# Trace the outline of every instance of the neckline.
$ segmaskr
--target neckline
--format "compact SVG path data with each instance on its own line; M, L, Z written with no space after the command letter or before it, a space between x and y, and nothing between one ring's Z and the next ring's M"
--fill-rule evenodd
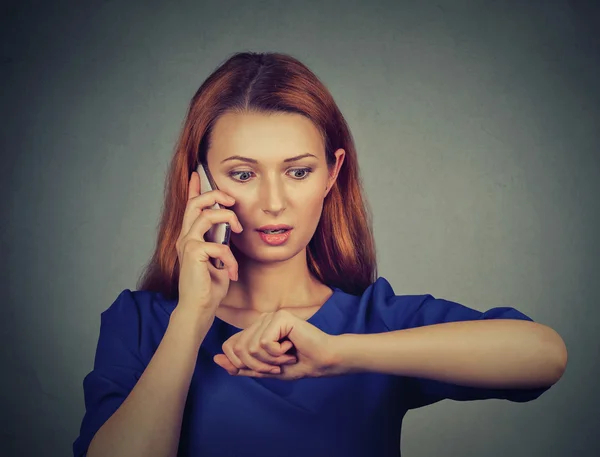
M320 320L328 313L328 309L331 308L331 303L336 295L342 291L337 287L328 286L332 291L332 293L316 312L304 321L314 325ZM215 315L215 320L226 327L231 331L235 333L245 330L234 325L228 322L227 322Z

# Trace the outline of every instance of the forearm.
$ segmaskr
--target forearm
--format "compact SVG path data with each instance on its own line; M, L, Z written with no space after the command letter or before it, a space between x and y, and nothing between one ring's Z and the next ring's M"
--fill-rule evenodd
M346 334L336 337L337 364L341 373L368 371L431 379L461 385L488 388L534 388L552 385L561 377L566 365L567 355L563 340L554 330L543 325L527 321L494 319L445 323L383 333L362 335Z
M123 403L98 431L90 444L87 457L121 456L134 457L138 456L153 457L175 456L178 448L183 412L199 348L210 327L210 321L177 314L177 307L172 313L169 324L161 342L151 360L133 389Z

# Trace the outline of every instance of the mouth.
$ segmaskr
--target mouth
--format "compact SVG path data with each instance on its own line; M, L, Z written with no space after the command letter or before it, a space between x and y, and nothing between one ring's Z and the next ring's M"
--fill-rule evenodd
M264 226L257 229L257 231L267 234L271 235L276 234L281 234L286 232L292 229L292 227L285 225L279 225L275 226Z
M279 224L277 225L265 225L260 227L256 229L262 241L268 245L273 246L279 246L283 245L287 242L290 237L293 227L283 224Z

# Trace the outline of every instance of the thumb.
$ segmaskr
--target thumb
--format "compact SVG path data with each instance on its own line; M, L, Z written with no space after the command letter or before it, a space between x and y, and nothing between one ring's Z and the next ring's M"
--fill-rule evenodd
M289 340L284 340L280 345L280 350L281 354L285 354L288 351L294 346L292 342Z

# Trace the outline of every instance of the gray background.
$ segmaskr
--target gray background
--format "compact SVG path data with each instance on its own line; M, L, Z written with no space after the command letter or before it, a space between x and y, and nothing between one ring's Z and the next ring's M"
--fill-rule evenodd
M598 239L600 68L598 7L592 1L502 1L320 2L249 1L190 2L14 2L1 8L1 204L2 277L0 455L69 455L84 412L82 380L92 367L101 314L124 288L133 288L154 244L166 169L190 99L203 80L232 53L243 50L287 52L305 62L331 90L355 135L365 187L373 208L380 274L391 282L397 294L429 293L481 310L496 306L513 306L562 334L569 350L569 367L560 382L536 401L524 405L497 400L458 403L448 400L407 414L401 447L405 456L599 456L600 398L597 392L600 306L597 293L600 251Z

